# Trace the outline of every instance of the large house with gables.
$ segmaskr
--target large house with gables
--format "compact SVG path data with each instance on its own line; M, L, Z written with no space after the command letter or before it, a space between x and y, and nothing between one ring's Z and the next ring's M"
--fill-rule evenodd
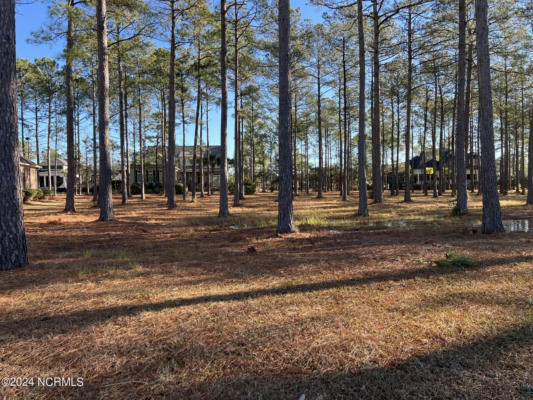
M220 185L221 146L209 146L209 165L207 157L208 152L206 146L202 146L201 152L198 145L196 151L197 161L197 168L196 166L197 180L196 187L200 188L201 177L200 170L200 153L202 153L204 172L204 184L206 190L208 185L207 179L208 175L208 168L210 168L211 178L211 188L217 190ZM190 189L192 181L192 177L194 146L185 146L184 150L182 146L176 146L176 184L183 184L183 158L185 158L186 186ZM155 161L154 157L145 161L145 183L155 182L156 183L163 183L162 158L159 151L157 163ZM131 164L132 183L140 184L141 180L141 172L139 164Z

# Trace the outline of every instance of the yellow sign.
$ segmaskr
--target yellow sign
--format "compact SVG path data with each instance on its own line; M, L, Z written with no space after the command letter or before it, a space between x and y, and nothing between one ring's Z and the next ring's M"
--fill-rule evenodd
M434 171L435 170L431 167L426 167L426 174L433 175Z

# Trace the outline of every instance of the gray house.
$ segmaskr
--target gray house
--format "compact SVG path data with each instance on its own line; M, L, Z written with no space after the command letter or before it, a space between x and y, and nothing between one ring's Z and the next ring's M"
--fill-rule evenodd
M207 179L208 175L208 168L210 168L211 178L211 189L218 189L220 185L220 172L221 146L209 146L209 164L207 157L207 146L202 146L202 153L204 172L204 183L206 190L208 185ZM176 155L175 159L176 171L176 184L183 184L183 159L185 156L185 168L187 183L187 188L191 187L192 180L193 152L194 146L185 146L184 150L182 146L176 146ZM145 160L145 183L154 182L162 183L163 178L161 153L159 151L157 164L154 159ZM141 173L140 166L131 164L132 178L132 183L140 184L141 180ZM200 162L200 148L198 145L196 150L197 160L197 165L196 169L197 177L197 187L198 189L201 181Z
M53 158L51 164L51 168L52 188L48 188L48 162L44 161L43 165L41 165L38 173L39 188L44 189L52 189L57 181L57 191L66 191L66 186L67 180L66 178L68 165L66 161L60 158Z

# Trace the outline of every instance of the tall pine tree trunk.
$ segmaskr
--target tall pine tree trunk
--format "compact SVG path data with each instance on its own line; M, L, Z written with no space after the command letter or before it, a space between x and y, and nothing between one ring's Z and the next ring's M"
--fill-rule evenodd
M437 117L438 81L437 68L434 64L435 71L434 72L434 100L433 115L432 138L432 167L433 171L432 176L432 181L433 197L438 198L437 176L436 174L437 170L436 159L436 141L437 121Z
M34 100L35 104L34 105L35 128L36 153L37 164L40 164L40 154L39 137L38 132L39 134L39 112L38 108L39 100L37 95L35 95Z
M16 66L15 29L15 0L1 0L0 5L0 173L2 177L0 188L0 270L8 270L20 267L28 262L22 198L22 192L19 161L17 123L17 89Z
M488 233L503 232L504 230L502 222L500 205L498 193L495 156L493 121L492 96L490 70L489 41L488 43L489 30L487 13L488 9L487 0L475 0L475 7L478 72L480 127L480 131L482 158L482 169L483 205L482 228L483 233Z
M527 204L533 204L533 104L531 107L531 113L529 117L529 142L528 157L527 186Z
M180 73L180 82L181 86L180 93L181 93L180 100L181 111L182 127L182 173L183 191L182 189L183 202L187 200L187 183L186 160L185 152L186 148L186 131L185 108L184 99L185 95L184 90L185 90L183 76L183 70Z
M175 121L176 115L175 92L175 12L174 5L175 1L171 0L170 6L171 8L171 39L170 48L169 71L169 89L168 112L169 127L168 136L168 158L166 163L167 167L166 179L167 205L170 210L176 208L175 195L175 180L176 176L175 157ZM183 189L185 194L185 181Z
M100 213L99 221L110 221L114 219L111 182L112 176L109 142L109 76L108 61L107 28L106 0L98 0L97 7L97 31L98 53L98 106L99 128L100 162L100 195L99 199Z
M375 203L381 203L383 200L382 195L381 162L381 149L380 118L380 72L379 49L380 32L378 8L378 0L373 0L373 87L373 103L372 108L373 112L372 119L372 175L373 199ZM408 177L408 163L406 163L406 180ZM411 201L408 197L408 192L406 189L406 201ZM407 123L409 128L410 121L408 117ZM406 150L406 157L408 157L408 150ZM408 97L411 95L408 92ZM408 113L410 112L408 106Z
M227 53L226 30L226 16L227 12L225 0L221 0L220 10L221 18L221 48L220 57L221 79L221 154L220 177L220 190L219 213L221 217L229 215L227 178L228 178L227 159L227 116L228 112L227 73L227 67L226 63Z
M357 0L358 14L358 33L359 55L359 121L358 144L358 182L359 196L358 215L364 217L368 216L368 201L366 179L366 147L365 118L366 118L365 107L366 100L365 93L366 78L365 57L364 23L363 18L363 9L362 0Z
M209 132L209 97L206 92L206 150L207 172L207 196L211 196L212 192L211 171L210 149Z
M47 186L48 190L52 191L52 185L51 162L51 136L52 102L52 97L53 96L49 95L48 100L48 118L47 141L47 163L48 169L47 167L48 177L48 184Z
M439 84L440 111L440 122L439 145L439 194L442 195L446 192L446 187L445 182L446 182L444 170L444 131L445 117L444 98L443 94L442 85Z
M65 78L66 100L66 125L67 147L67 162L68 166L67 173L67 182L65 212L75 212L76 169L74 139L74 82L73 78L74 38L74 0L67 0L67 22L66 45Z
M144 152L143 130L142 107L141 94L141 90L139 86L138 91L138 124L139 146L139 158L141 174L141 180L140 184L141 188L141 200L145 200L145 186L146 178Z
M234 105L235 109L234 122L234 176L234 193L233 206L240 206L241 191L240 184L241 184L240 173L240 159L241 155L240 148L240 139L239 96L239 61L238 57L239 53L238 42L238 5L237 0L234 0L234 7L235 14L234 25L234 70L235 74L234 85Z
M201 97L201 87L200 64L201 59L200 56L200 48L198 47L197 61L197 99L196 103L195 126L194 136L193 157L191 190L192 194L192 201L195 202L196 200L197 168L197 155L198 133L200 121ZM200 45L198 42L199 47Z
M465 123L464 127L465 133L465 162L466 164L465 171L469 165L470 167L470 182L466 182L472 184L473 178L473 170L472 165L473 157L473 150L468 151L470 144L470 148L473 149L472 143L473 139L472 130L470 126L471 114L472 81L473 51L473 44L470 42L468 46L467 61L466 85L465 100Z
M204 172L203 153L203 149L202 145L203 139L203 102L201 103L200 124L200 129L199 146L200 166L199 164L200 178L200 197L204 197L205 196L204 189L205 185L204 178Z
M323 152L322 133L321 92L321 68L320 55L318 55L317 68L317 99L318 115L317 119L318 125L318 142L319 158L318 175L317 194L317 198L323 198Z
M520 167L520 174L521 194L525 194L526 181L525 180L525 118L524 95L524 83L522 77L521 94L521 151L520 160L521 158Z
M456 213L459 215L464 215L468 213L467 202L466 172L465 157L465 138L467 130L465 126L465 74L466 32L466 9L465 0L459 0L459 35L458 58L458 85L457 120L456 143L456 151L457 175L456 179L457 199Z
M96 82L96 78L94 69L94 65L91 65L92 94L92 123L93 145L93 197L92 199L95 203L98 199L98 195L97 166L98 161L97 150L97 135L96 112L97 95ZM56 150L57 152L57 145Z
M426 161L427 163L426 156L426 145L427 133L429 101L429 91L426 85L425 95L424 116L423 138L422 153L422 160L423 182L423 190L424 196L428 196L428 184L427 180Z
M343 117L344 125L344 158L343 187L342 198L345 202L347 200L348 188L348 145L347 112L347 89L346 66L346 50L345 37L342 38L343 46L343 54L342 58L343 68L343 105L344 119Z
M128 203L126 170L125 141L125 131L124 108L124 91L123 70L122 57L120 45L120 29L118 24L117 26L117 60L118 74L119 102L119 120L120 142L120 156L121 178L121 192L122 204L124 205Z
M290 233L298 231L294 222L292 198L292 171L290 117L291 112L290 101L290 6L290 0L279 0L279 12L278 16L279 32L279 145L279 185L278 218L277 233Z
M131 191L131 174L130 151L129 139L128 120L128 95L127 88L125 85L124 96L124 111L125 129L126 151L126 168L127 190L127 196L130 197L132 196Z
M395 123L394 96L391 89L391 179L390 184L391 196L394 196L395 192L394 187L394 182L393 184L395 173L394 148L394 139Z
M406 143L405 150L405 176L406 184L404 200L406 202L411 202L411 183L410 162L409 164L410 156L409 152L411 137L411 114L412 92L412 82L413 68L412 63L413 59L412 48L412 11L409 7L408 22L408 74L407 97L406 123L405 142ZM379 80L374 84L379 86ZM376 65L379 69L379 64ZM377 93L379 94L379 89Z

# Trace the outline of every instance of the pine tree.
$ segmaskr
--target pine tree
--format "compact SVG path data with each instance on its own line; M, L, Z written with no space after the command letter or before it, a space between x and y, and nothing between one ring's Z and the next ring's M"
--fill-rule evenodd
M0 172L2 176L0 187L0 270L7 270L19 267L28 263L22 197L19 162L19 155L17 143L17 91L16 68L15 27L15 0L2 0L0 4Z

